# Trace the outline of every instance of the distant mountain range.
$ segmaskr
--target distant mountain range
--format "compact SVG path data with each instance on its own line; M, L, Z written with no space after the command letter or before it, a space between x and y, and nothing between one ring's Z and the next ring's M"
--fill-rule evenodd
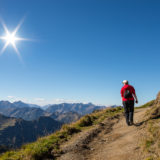
M50 117L40 117L36 120L32 121L26 121L22 119L19 119L7 117L0 114L0 146L2 146L4 145L10 148L15 147L13 148L18 147L25 143L34 141L39 137L53 133L54 131L59 129L61 127L62 123L57 121Z
M64 113L72 111L72 112L76 112L81 115L83 115L91 113L95 110L101 109L103 108L107 108L104 106L98 106L91 103L86 104L80 103L64 103L60 104L54 104L49 106L45 111L49 112L50 113L58 112L60 113Z
M74 104L67 103L48 105L45 110L40 107L40 106L32 104L28 104L21 101L19 101L12 103L8 101L0 101L0 152L2 152L8 149L8 148L17 147L21 146L22 144L35 141L37 138L51 133L58 129L65 123L70 123L78 120L82 116L86 114L88 114L94 111L95 110L105 108L105 106L98 106L94 105L91 103L86 104L80 103L72 103Z
M48 106L45 110L41 108L37 105L33 105L27 104L21 101L16 101L18 102L11 103L8 101L0 101L0 113L4 115L9 117L22 118L25 120L35 120L41 116L47 116L56 117L57 120L61 120L61 121L66 122L67 121L63 121L64 118L66 120L65 116L66 117L68 118L67 122L72 122L69 119L69 116L72 120L76 113L76 121L78 116L79 117L83 115L88 114L94 111L95 110L105 108L105 106L97 106L91 103L86 104L80 103L67 103L48 105ZM63 118L61 119L61 118L63 113ZM73 117L70 115L74 115ZM32 107L35 106L37 107ZM68 112L70 113L67 113Z
M34 120L40 117L41 116L45 116L49 115L45 111L38 107L30 107L30 105L22 102L20 101L12 103L11 103L7 101L0 101L0 113L4 115L9 117L22 118L25 120Z
M28 104L21 101L17 101L13 103L12 103L8 101L0 101L0 108L12 108L10 107L14 108L18 108L29 107L39 108L41 107L35 104Z

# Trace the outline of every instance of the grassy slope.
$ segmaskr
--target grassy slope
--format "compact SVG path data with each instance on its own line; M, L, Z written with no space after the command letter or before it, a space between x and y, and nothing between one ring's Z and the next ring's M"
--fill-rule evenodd
M146 121L145 126L145 136L142 143L142 147L145 155L146 155L147 158L144 160L160 160L160 104L157 104L155 100L155 102L151 107L151 109L146 112L146 118L145 116Z
M147 122L146 133L145 138L143 142L143 149L145 153L147 156L146 160L160 160L160 124L159 126L160 122L160 119L153 119L155 120L150 120Z
M154 105L155 100L152 100L139 107L137 108L144 108L149 107L153 105Z
M118 114L121 114L123 111L123 109L119 107L115 108L113 108L96 111L94 113L87 115L83 117L78 121L74 123L65 125L62 126L61 130L54 133L48 136L41 138L40 138L35 142L27 144L21 147L21 149L13 151L9 151L3 154L0 158L0 160L41 160L46 158L50 158L55 159L57 154L61 153L59 146L66 141L68 141L72 136L72 135L87 129L101 122L106 118L109 117L113 117ZM148 157L146 160L160 160L159 150L160 148L160 119L152 119L149 115L149 117L145 124L146 136L143 140L143 147L142 145L143 150L147 153ZM153 100L141 106L136 108L137 109L141 108L152 107L151 109L151 113L147 112L146 115L150 114L156 109L152 109L154 105L155 100Z
M41 138L40 138L35 142L27 144L21 147L21 149L13 151L9 151L3 154L0 158L0 160L41 160L46 158L50 158L55 159L56 155L61 153L61 151L59 148L60 145L64 142L68 140L72 137L72 135L77 133L94 126L95 125L101 122L106 118L108 117L112 117L116 115L121 113L124 110L120 107L116 107L118 108L113 108L96 111L91 114L87 115L83 117L78 121L74 123L66 125L63 125L60 131L58 131L48 136Z

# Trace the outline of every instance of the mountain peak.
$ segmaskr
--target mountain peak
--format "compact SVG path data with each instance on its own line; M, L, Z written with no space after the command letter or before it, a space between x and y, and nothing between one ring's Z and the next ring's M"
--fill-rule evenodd
M13 104L27 104L20 100L18 101L13 102Z
M12 103L6 100L2 100L1 102L0 100L0 103L9 104L10 104Z

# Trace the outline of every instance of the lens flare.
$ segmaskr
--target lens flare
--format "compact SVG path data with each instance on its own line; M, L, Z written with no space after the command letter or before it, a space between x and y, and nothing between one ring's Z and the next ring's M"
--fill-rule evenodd
M0 52L1 56L3 54L8 45L12 45L12 46L14 49L16 53L20 59L21 61L22 59L20 53L17 48L16 45L16 41L29 40L24 38L18 37L17 38L16 34L18 31L24 20L23 18L12 33L10 32L5 24L1 18L1 22L5 32L5 36L1 36L0 39L4 41L5 41L5 43L3 47Z
M6 42L9 44L13 44L11 45L15 44L15 42L17 38L14 34L13 36L13 32L12 34L10 33L6 33L8 34L4 37L1 38L7 41Z

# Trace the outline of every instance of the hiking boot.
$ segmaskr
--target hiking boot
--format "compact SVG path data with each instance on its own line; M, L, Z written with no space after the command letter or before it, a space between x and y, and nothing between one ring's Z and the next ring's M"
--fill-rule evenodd
M127 122L127 125L130 126L130 122Z
M130 125L133 125L135 123L131 122L130 121Z

